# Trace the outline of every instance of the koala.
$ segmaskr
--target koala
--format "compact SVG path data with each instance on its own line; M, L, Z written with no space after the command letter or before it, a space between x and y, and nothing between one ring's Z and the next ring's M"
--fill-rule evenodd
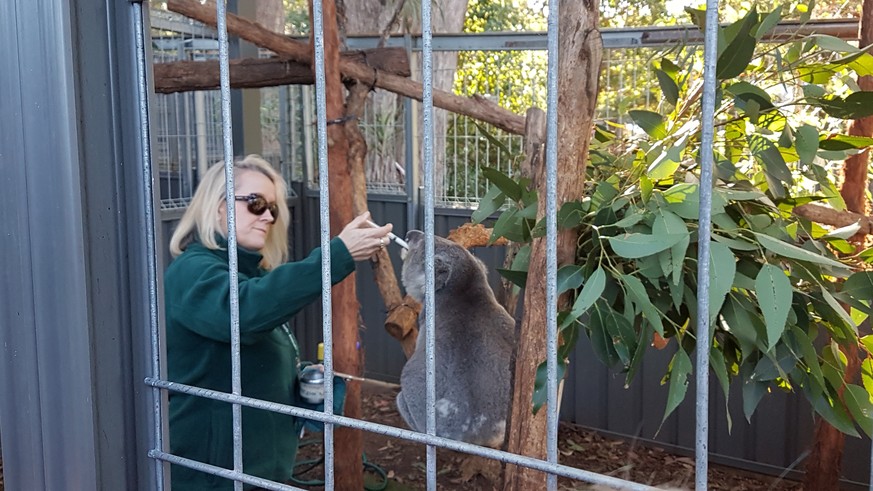
M485 265L462 246L441 237L434 237L435 315L435 380L436 432L438 436L494 448L502 447L506 427L507 411L511 395L510 382L510 366L515 334L515 321L497 301L487 281ZM395 399L399 412L410 429L426 432L426 354L425 311L419 317L419 332L415 351L403 367L401 375L401 390ZM405 236L409 246L402 267L402 282L408 294L423 304L425 290L424 233L413 229Z

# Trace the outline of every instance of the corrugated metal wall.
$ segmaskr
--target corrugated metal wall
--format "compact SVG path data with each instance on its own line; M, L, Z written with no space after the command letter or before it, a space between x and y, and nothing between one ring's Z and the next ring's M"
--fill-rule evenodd
M673 354L669 348L662 351L650 350L630 388L624 388L625 374L607 368L595 356L586 337L581 335L574 353L563 393L561 416L563 420L615 435L654 443L693 456L695 433L694 392L690 387L686 398L673 415L661 424L667 399L667 386L659 383ZM803 459L813 435L814 425L811 408L802 395L775 393L763 398L750 424L743 415L741 384L735 383L731 386L729 408L734 423L729 434L723 393L717 380L712 378L710 402L710 449L712 461L755 471L779 474L785 469L795 469L788 477L800 478L795 471L803 469ZM401 347L383 328L386 312L368 263L359 263L357 270L357 288L365 329L362 333L362 342L365 352L365 376L379 380L397 382L405 360ZM293 221L291 229L292 259L302 259L319 243L319 213L317 193L294 185L299 197L291 201ZM414 220L408 220L406 196L371 195L368 204L374 221L378 223L394 223L394 233L402 237L409 228L422 228L421 212ZM869 476L870 440L847 437L843 460L843 477L848 488L857 487L851 483L867 483ZM317 343L321 341L321 306L317 302L296 316L292 323L300 344L304 359L314 360ZM470 209L435 209L434 226L437 235L446 236L449 231L469 221ZM504 247L476 248L472 252L489 267L492 287L497 287L500 278L495 269L502 266ZM168 239L179 213L164 214L164 236ZM401 263L398 247L390 246L389 250L398 279Z

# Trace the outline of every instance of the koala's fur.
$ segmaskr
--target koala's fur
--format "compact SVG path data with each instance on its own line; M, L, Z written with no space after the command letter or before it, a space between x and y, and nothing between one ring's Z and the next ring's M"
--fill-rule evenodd
M463 247L440 237L434 237L435 315L435 372L436 432L439 436L495 448L503 445L507 413L510 397L510 361L514 344L515 321L497 301L488 283L484 264ZM401 373L401 390L396 399L397 408L405 422L415 431L426 432L426 362L425 311L419 315L419 333L415 351L406 363ZM402 268L402 282L408 294L423 304L425 287L424 234L414 229L407 234L409 249Z

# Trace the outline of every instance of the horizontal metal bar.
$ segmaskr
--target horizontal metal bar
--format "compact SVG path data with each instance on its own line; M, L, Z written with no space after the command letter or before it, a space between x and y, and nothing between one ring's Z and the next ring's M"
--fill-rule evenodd
M522 466L556 475L594 484L598 484L625 490L657 490L653 487L558 464L551 464L541 460L440 437L380 424L310 410L217 391L190 386L149 377L144 380L146 385L234 404L266 410L284 414L371 432L382 435L406 440L426 445L433 445L452 450L497 460L506 463Z
M306 491L306 490L289 485L279 484L272 481L232 470L207 464L197 461L181 457L168 453L156 450L151 450L148 455L152 458L163 460L168 462L219 476L257 486L261 488L277 491Z
M546 50L547 32L491 32L485 33L433 34L433 51ZM605 28L601 30L604 49L643 47L665 47L680 44L703 44L703 32L693 25L681 26L628 28ZM781 23L764 37L764 41L776 41L815 33L829 35L846 40L858 40L858 19L836 19L811 21L807 23L791 22ZM349 36L346 41L348 49L366 49L376 47L380 38L376 36ZM393 36L386 43L385 47L407 47L407 40L401 36ZM422 47L421 35L410 36L412 51L420 51Z

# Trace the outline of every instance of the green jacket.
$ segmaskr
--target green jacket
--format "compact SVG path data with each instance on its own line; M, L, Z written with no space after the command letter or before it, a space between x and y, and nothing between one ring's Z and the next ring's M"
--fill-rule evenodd
M321 251L318 247L305 260L283 264L268 272L259 268L260 254L238 248L238 262L241 380L242 395L290 405L297 399L296 384L298 357L296 342L285 322L321 295ZM211 250L194 241L165 271L165 304L168 377L169 381L231 393L231 364L228 254L226 250ZM173 454L228 469L233 469L232 404L170 391L169 396L170 449ZM243 472L279 482L286 482L291 476L298 440L294 417L242 406ZM174 464L171 469L173 490L233 489L232 481ZM330 243L332 284L336 284L354 271L354 261L342 241L336 237Z

